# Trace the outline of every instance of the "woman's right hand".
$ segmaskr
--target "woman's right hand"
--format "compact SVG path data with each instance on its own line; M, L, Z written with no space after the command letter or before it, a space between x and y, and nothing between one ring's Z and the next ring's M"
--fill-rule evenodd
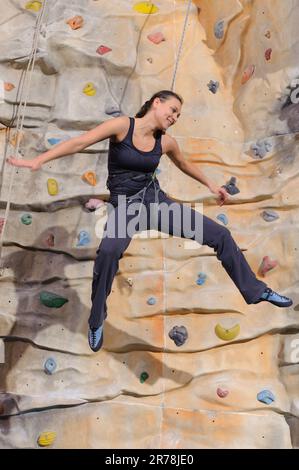
M32 170L30 171L35 171L41 168L42 164L42 162L37 158L32 159L28 160L16 158L15 158L11 156L7 158L6 161L13 166L20 167L24 167L29 168Z

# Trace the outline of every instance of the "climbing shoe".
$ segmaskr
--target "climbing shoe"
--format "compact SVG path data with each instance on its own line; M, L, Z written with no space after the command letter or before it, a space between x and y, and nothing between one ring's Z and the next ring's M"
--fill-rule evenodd
M289 298L281 295L277 293L271 289L267 287L259 299L255 302L254 303L256 304L263 301L267 301L279 307L288 307L292 305L293 301Z
M96 328L89 327L88 336L89 345L91 349L95 352L97 352L101 347L103 343L103 323L100 327Z

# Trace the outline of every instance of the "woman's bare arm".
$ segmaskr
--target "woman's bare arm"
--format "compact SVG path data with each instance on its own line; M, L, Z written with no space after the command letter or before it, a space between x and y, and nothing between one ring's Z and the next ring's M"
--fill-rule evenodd
M97 142L101 141L116 135L124 130L127 125L127 116L120 116L122 117L113 118L106 121L89 131L81 135L68 140L57 145L51 149L37 156L33 159L19 159L11 157L7 158L7 162L15 166L31 168L31 170L38 170L42 165L44 163L60 157L77 153Z
M187 174L208 187L212 193L217 194L218 198L218 202L220 206L224 204L228 197L228 193L226 192L225 188L219 187L205 176L203 172L196 166L192 163L186 161L179 148L177 141L172 137L166 134L165 133L165 138L166 147L165 152L167 155L180 170Z

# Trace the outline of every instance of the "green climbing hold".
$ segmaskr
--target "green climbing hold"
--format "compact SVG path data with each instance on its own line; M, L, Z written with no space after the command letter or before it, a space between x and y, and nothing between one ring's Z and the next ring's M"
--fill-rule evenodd
M26 225L30 225L32 222L32 215L27 213L21 216L21 222Z
M143 383L149 378L149 374L146 372L142 372L140 375L140 382Z
M42 291L40 294L40 300L42 304L48 307L53 308L59 308L63 306L67 301L68 303L68 299L62 297L54 293L46 291Z

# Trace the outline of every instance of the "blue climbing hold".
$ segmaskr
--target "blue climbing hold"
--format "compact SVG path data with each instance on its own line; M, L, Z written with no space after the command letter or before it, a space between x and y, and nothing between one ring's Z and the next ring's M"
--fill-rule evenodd
M156 174L160 174L161 173L161 169L157 168L156 168L155 172Z
M224 214L220 214L215 217L225 225L228 225L228 219L226 215Z
M210 91L214 94L216 94L218 90L219 86L219 82L217 81L210 80L210 81L207 85Z
M44 366L44 370L46 374L50 375L54 374L53 373L56 369L56 363L54 359L52 358L48 358L45 363Z
M198 275L198 279L196 280L196 284L199 285L203 285L205 283L207 276L205 273L201 272L199 272Z
M269 390L263 390L257 394L257 400L268 405L275 401L275 397L273 393Z
M90 243L91 239L90 240L90 236L88 232L84 230L81 230L78 236L78 241L77 246L84 246Z
M219 20L219 21L215 23L214 28L214 34L217 39L222 39L224 35L224 20Z
M62 139L56 138L51 138L47 139L49 144L51 145L55 145L59 143L59 141L60 143Z
M112 106L107 106L105 109L105 114L111 115L111 116L115 117L119 117L122 113L118 106L110 105Z
M240 192L236 185L236 179L235 177L231 177L229 181L229 182L224 185L222 185L230 195L234 195Z
M156 300L155 297L150 297L149 299L148 297L147 304L150 305L154 305L156 304Z

